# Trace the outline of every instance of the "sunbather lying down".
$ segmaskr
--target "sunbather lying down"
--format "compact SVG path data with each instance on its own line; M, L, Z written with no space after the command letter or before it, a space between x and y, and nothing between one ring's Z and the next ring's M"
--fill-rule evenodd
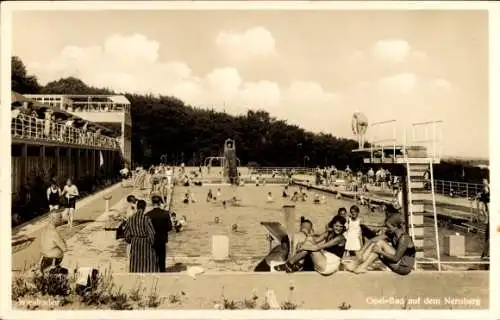
M275 267L276 270L281 271L292 272L300 270L302 264L309 258L312 260L313 267L315 271L323 275L330 275L338 271L340 266L345 247L345 238L342 234L345 229L345 218L336 215L329 224L330 227L322 234L317 236L312 235L313 227L312 222L306 219L302 219L301 226L301 231L294 237L297 244L297 252L293 257L289 258L286 264Z
M406 275L410 273L414 267L416 250L413 242L409 234L405 231L404 224L404 219L400 214L396 214L389 217L385 223L388 230L387 234L381 235L374 238L367 242L360 251L359 258L351 263L345 264L345 269L355 273L362 273L367 272L368 268L378 259L394 272L400 275Z

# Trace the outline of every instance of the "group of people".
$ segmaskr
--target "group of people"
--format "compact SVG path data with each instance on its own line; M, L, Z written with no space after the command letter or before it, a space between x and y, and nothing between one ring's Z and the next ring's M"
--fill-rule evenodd
M350 208L350 213L344 208L340 208L335 216L327 223L323 232L315 234L313 223L308 219L301 217L299 232L293 235L293 245L287 235L283 237L280 245L276 246L253 271L284 271L288 272L303 271L315 271L323 275L331 275L341 268L358 274L367 272L376 260L380 260L384 265L397 274L406 275L410 273L414 267L416 251L412 239L405 229L404 217L395 210L386 209L386 217L384 227L379 230L374 230L363 224L359 214L359 208L355 205Z
M154 272L166 272L166 258L168 237L168 233L174 229L170 213L162 208L163 201L161 197L157 195L151 196L152 210L146 211L147 204L145 200L139 199L131 195L126 198L130 206L128 216L122 227L123 238L130 245L129 262L129 272L143 273Z
M71 118L67 118L56 113L50 108L45 111L42 115L28 105L13 109L11 113L13 130L12 131L14 135L35 137L37 138L58 141L65 141L109 147L118 147L119 143L117 139L103 134L99 128L90 128L87 121L80 127L76 127L75 120Z
M64 207L61 218L66 219L70 229L73 225L75 209L76 205L76 201L79 196L79 192L77 186L73 183L71 179L67 179L66 184L62 189L58 186L56 181L52 180L51 184L48 188L46 193L50 212L59 212L60 207Z

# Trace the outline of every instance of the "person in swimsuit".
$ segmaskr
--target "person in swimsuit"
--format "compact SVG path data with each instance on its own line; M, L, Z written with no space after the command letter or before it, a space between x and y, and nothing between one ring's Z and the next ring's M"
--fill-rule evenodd
M360 252L360 259L358 259L351 264L345 264L346 270L356 273L363 273L367 272L369 266L371 266L376 259L380 259L391 271L400 275L407 275L414 269L416 250L410 235L404 230L404 218L399 214L394 214L386 219L387 234L378 236L367 243Z
M50 213L51 212L59 209L60 200L61 194L62 193L55 180L53 180L50 187L47 190L47 196L49 208Z
M283 265L274 268L278 271L293 272L297 270L297 264L303 261L306 257L310 256L315 271L325 276L330 275L338 271L340 266L342 257L344 253L346 240L343 234L345 230L346 219L336 215L327 226L327 230L321 235L317 237L312 236L313 227L311 221L302 219L301 230L305 235L305 239L297 241L297 253L292 257Z
M484 208L486 213L488 214L489 212L489 208L488 208L490 200L490 188L489 183L487 179L483 179L483 189L480 196L480 200L483 205Z
M59 266L63 260L64 254L68 249L66 243L59 233L56 228L59 218L54 212L49 214L48 223L42 230L40 238L41 255L40 268L42 272L51 266Z
M77 187L73 184L71 179L68 179L66 184L62 192L62 196L64 196L66 200L66 207L64 215L67 217L68 221L68 227L71 228L73 223L76 204L76 199L79 195L79 192Z

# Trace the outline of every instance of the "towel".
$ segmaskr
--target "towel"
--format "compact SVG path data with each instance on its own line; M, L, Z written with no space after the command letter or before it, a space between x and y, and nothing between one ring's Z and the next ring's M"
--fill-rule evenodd
M90 279L92 278L92 274L93 268L91 267L80 267L82 268L78 268L76 276L76 284L79 285L84 286L88 286L89 280Z
M204 269L198 266L194 266L196 267L191 267L187 269L187 274L193 278L194 279L196 279L196 276L204 273L205 271Z

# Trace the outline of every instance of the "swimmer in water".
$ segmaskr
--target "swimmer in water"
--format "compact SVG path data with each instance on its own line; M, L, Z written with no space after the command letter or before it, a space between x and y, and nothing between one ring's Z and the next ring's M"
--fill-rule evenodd
M315 204L320 204L320 198L319 194L315 194L313 202Z
M283 198L287 198L289 197L288 190L288 186L285 186L283 192L282 191L282 196Z
M270 192L268 192L267 198L267 202L270 203L274 202L274 200L272 196L272 193Z

